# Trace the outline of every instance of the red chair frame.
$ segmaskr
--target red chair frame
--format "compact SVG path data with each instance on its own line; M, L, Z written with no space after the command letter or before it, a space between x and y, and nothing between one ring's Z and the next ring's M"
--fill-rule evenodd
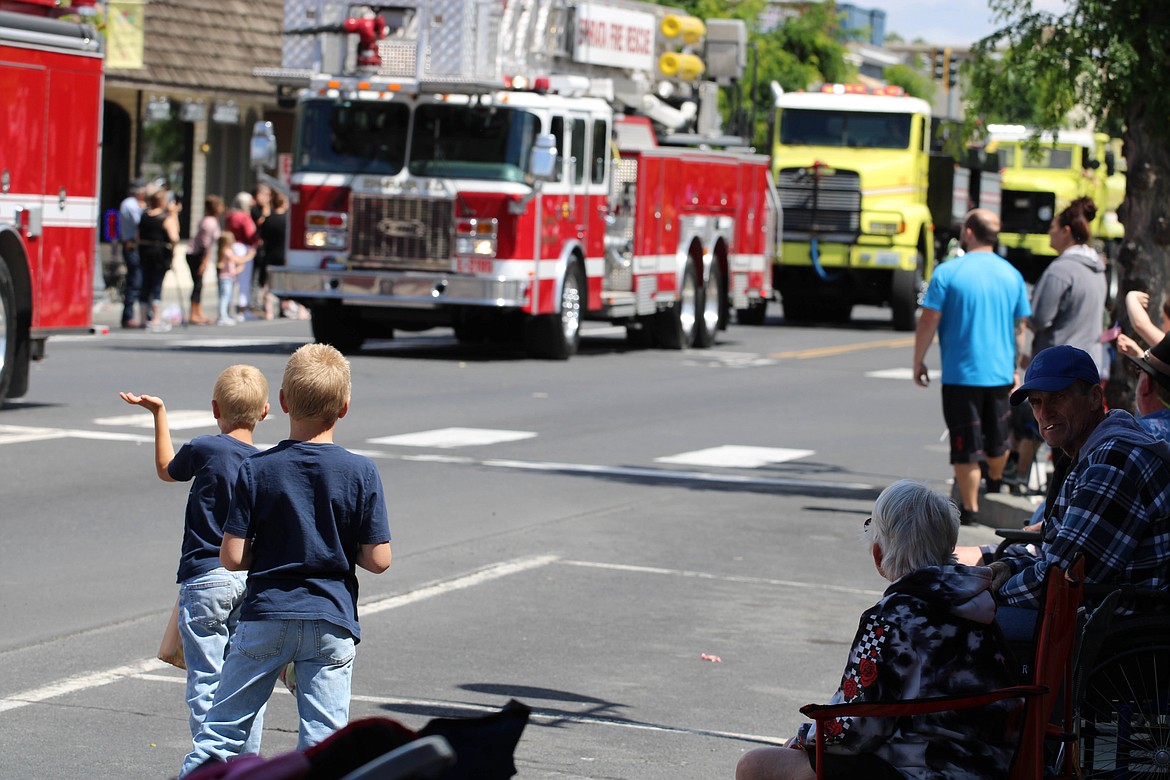
M1079 554L1067 571L1054 567L1048 568L1044 585L1044 607L1039 620L1034 661L1030 674L1031 684L1007 687L980 694L952 697L939 697L883 702L847 703L831 705L808 705L800 709L802 713L815 721L817 731L816 748L817 778L823 777L824 747L827 738L826 723L838 717L903 717L974 708L1009 698L1023 698L1025 702L1023 728L1009 780L1037 780L1044 777L1066 778L1079 776L1074 703L1072 699L1078 612L1082 596L1084 560ZM1061 743L1055 774L1046 774L1044 764L1046 739ZM1063 695L1059 724L1050 723L1061 691Z

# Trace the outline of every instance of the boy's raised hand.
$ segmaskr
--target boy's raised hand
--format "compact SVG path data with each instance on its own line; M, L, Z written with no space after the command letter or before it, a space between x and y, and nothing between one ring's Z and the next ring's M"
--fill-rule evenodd
M120 397L129 404L141 406L154 414L165 407L161 398L144 394L138 395L124 391L119 393Z

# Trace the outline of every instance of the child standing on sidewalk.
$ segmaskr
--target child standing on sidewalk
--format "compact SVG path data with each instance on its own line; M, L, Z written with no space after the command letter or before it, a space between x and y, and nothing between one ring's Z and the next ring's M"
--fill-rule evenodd
M232 233L224 232L217 241L216 250L217 256L218 304L219 313L217 325L224 326L234 326L238 320L231 315L231 304L237 279L243 268L244 257L239 256L235 251L236 247Z
M225 760L244 751L250 728L271 694L283 668L293 661L297 680L295 696L300 720L298 750L316 744L348 722L352 668L360 632L357 613L357 566L377 574L385 571L391 563L390 535L382 482L374 462L332 443L336 422L349 411L351 384L349 364L336 348L310 343L298 349L287 362L279 395L281 407L290 417L290 439L246 460L241 466L226 524L220 561L229 569L250 569L241 621L232 643L214 704L182 765L182 776L210 760Z
M128 403L145 408L153 414L155 426L155 464L158 477L166 482L192 481L186 509L179 573L179 626L187 672L186 700L190 709L189 723L193 738L198 732L214 698L229 643L240 617L240 606L246 584L246 574L222 568L219 558L227 510L239 468L244 459L258 451L253 444L253 427L269 413L268 383L257 367L233 364L218 376L210 403L221 434L195 437L175 453L164 403L160 397L121 392L120 397ZM245 751L259 752L263 714L259 714L247 739Z

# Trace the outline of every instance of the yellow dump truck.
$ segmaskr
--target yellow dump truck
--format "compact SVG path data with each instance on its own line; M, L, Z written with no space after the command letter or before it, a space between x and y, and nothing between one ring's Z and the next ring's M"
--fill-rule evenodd
M1116 214L1125 192L1124 161L1121 156L1120 141L1105 134L1079 130L1045 133L1037 137L1033 129L1018 125L990 125L988 149L997 152L1002 169L1001 251L1023 274L1028 282L1035 282L1057 253L1049 246L1048 232L1053 217L1080 196L1092 196L1098 208L1098 215L1091 227L1103 253L1110 258L1116 257L1124 232Z
M890 307L895 330L913 330L917 309L936 260L969 207L989 204L998 212L998 172L967 168L945 153L932 153L933 130L930 106L926 101L904 95L899 87L866 88L860 85L832 84L810 93L777 93L772 153L773 169L785 215L782 256L773 267L774 286L781 298L786 321L847 320L857 303Z

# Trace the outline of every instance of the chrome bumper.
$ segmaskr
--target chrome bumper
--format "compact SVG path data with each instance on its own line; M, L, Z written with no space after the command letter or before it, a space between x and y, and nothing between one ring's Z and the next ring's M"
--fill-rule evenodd
M473 306L503 308L518 308L524 305L528 282L519 279L472 277L427 272L385 271L311 270L272 266L269 270L270 289L276 296L304 301L335 301L350 305L427 309L448 306Z

